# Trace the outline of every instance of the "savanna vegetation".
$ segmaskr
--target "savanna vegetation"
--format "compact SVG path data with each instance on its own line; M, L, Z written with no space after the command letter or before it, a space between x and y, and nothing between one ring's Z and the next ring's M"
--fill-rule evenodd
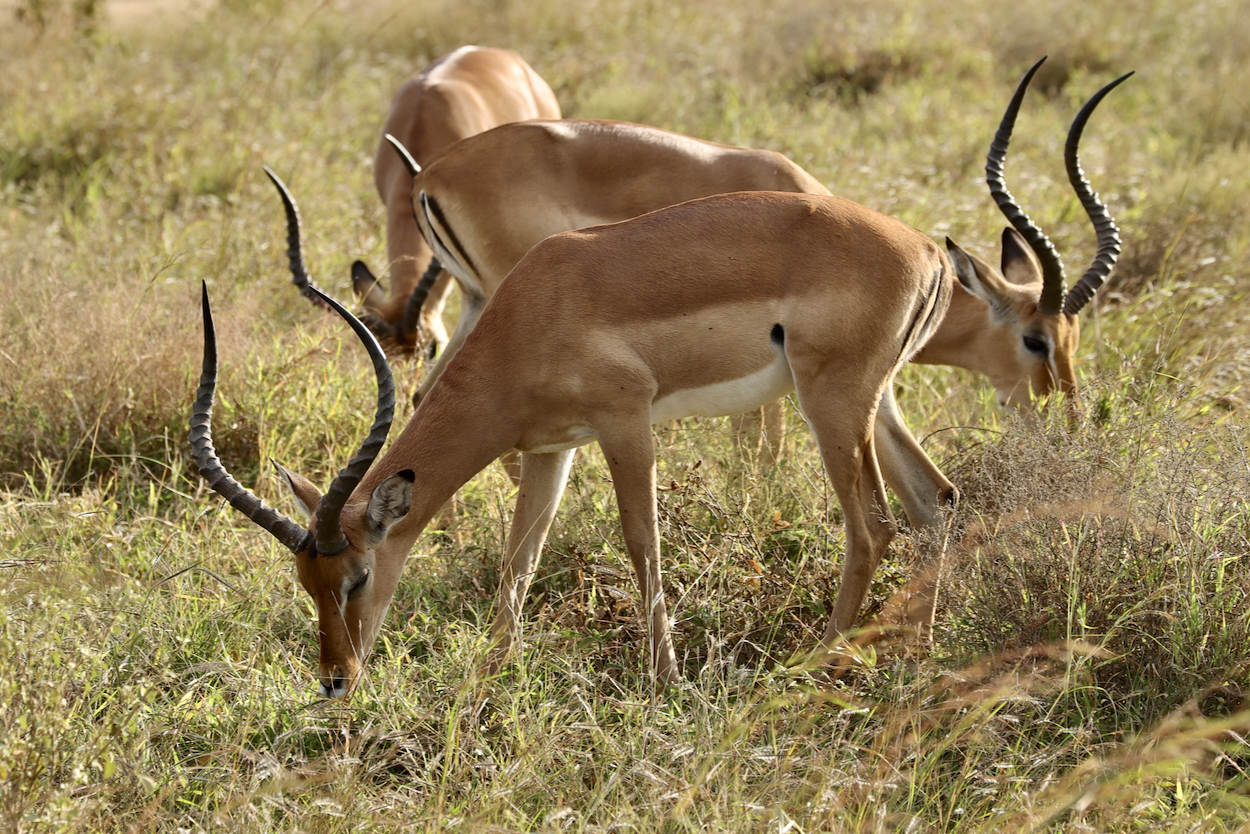
M0 826L9 831L758 831L763 832L1250 831L1250 459L1246 433L1250 371L1250 15L1239 0L1007 3L891 0L609 0L225 1L116 20L108 3L29 0L0 6L0 555ZM239 478L292 514L268 458L327 483L370 424L373 382L363 353L342 324L301 300L286 277L281 209L260 165L272 165L293 188L304 214L307 258L321 285L346 296L351 259L382 260L384 217L370 178L377 133L397 86L428 61L466 42L517 48L554 87L567 116L631 120L788 154L837 192L993 259L1002 223L980 178L986 147L1016 80L1039 55L1051 55L1024 107L1007 167L1012 190L1078 271L1093 254L1093 237L1062 173L1062 140L1082 100L1127 69L1138 74L1109 97L1086 130L1084 167L1123 228L1125 255L1083 323L1081 413L1072 423L1056 407L1034 422L998 411L986 382L956 369L910 367L899 384L900 405L929 452L963 491L932 650L885 644L865 651L861 667L835 681L788 669L784 661L815 640L839 582L840 513L797 412L790 408L786 457L772 468L735 446L724 420L658 427L664 567L685 683L653 698L640 617L605 468L593 447L580 457L527 608L525 650L500 679L467 683L483 646L511 500L510 481L494 466L465 487L458 516L420 540L361 688L345 703L315 697L316 623L283 548L205 489L189 465L184 429L200 362L199 281L213 290L224 361L215 421L218 450ZM904 530L877 575L867 613L883 607L906 577L915 542ZM420 371L406 362L396 374L410 392Z

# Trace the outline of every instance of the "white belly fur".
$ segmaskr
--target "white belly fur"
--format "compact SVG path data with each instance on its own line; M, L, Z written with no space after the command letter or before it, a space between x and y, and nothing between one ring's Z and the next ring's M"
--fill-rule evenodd
M775 361L759 371L744 377L698 388L682 390L656 400L652 406L651 419L653 424L695 416L713 417L737 414L752 410L774 401L794 390L793 376L783 353ZM546 442L527 448L518 447L520 451L539 454L557 452L583 445L596 440L593 429L584 423L566 427L556 438L545 438Z
M544 454L557 452L585 445L597 439L589 425L579 424L567 428L560 437L533 447L525 448L518 446L517 451L535 454Z
M652 406L652 423L658 423L694 416L713 417L737 414L756 409L793 391L794 385L792 374L784 354L780 353L776 360L761 370L747 376L698 388L681 390L656 400Z

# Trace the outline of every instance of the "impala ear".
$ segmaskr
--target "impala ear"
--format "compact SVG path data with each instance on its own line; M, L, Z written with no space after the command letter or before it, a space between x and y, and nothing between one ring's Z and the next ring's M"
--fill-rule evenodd
M411 470L404 470L387 478L375 488L370 498L367 510L370 534L378 539L384 538L391 527L408 513L411 506L412 489L415 481L415 473Z
M1002 237L1002 274L1005 279L1015 285L1024 286L1041 283L1043 279L1042 269L1035 253L1020 233L1012 227L1005 227Z
M1004 306L1007 292L1006 282L988 263L968 253L956 244L948 237L946 241L947 249L957 277L964 288L996 309Z
M357 259L351 266L351 272L353 291L364 307L371 309L377 309L385 300L384 294L379 281L364 262Z
M288 470L280 464L271 459L272 464L287 487L298 506L307 518L311 519L315 509L321 500L321 492L309 480L298 474Z

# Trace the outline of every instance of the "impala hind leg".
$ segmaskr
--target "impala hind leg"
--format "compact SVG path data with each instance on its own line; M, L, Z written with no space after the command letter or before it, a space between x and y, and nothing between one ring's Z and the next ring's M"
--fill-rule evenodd
M932 627L953 511L958 501L958 490L932 462L902 421L892 390L886 389L876 415L874 438L879 464L885 481L897 495L918 538L918 561L908 584L887 615L904 620L925 637Z
M422 306L419 318L419 331L428 335L429 341L427 358L436 359L447 351L450 339L443 322L443 312L454 281L452 274L444 268L440 272Z
M491 646L482 668L483 673L490 676L497 674L519 638L519 620L524 601L540 558L541 552L561 499L575 451L571 450L548 454L521 454L521 475L516 508L508 535L494 623L491 632Z
M648 411L637 418L617 425L612 434L600 429L598 438L612 477L626 546L634 569L647 626L650 660L658 684L671 684L679 679L663 588L659 557L660 548L656 488L655 452Z

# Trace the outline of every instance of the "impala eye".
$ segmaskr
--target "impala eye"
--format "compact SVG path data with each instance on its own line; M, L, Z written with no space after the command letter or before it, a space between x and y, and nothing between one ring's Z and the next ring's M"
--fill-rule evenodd
M1025 348L1030 352L1041 357L1046 357L1048 353L1047 345L1045 341L1034 336L1029 335L1025 335L1022 339Z
M350 597L355 595L362 590L369 580L371 575L370 571L366 570L353 584L347 591L347 596Z

